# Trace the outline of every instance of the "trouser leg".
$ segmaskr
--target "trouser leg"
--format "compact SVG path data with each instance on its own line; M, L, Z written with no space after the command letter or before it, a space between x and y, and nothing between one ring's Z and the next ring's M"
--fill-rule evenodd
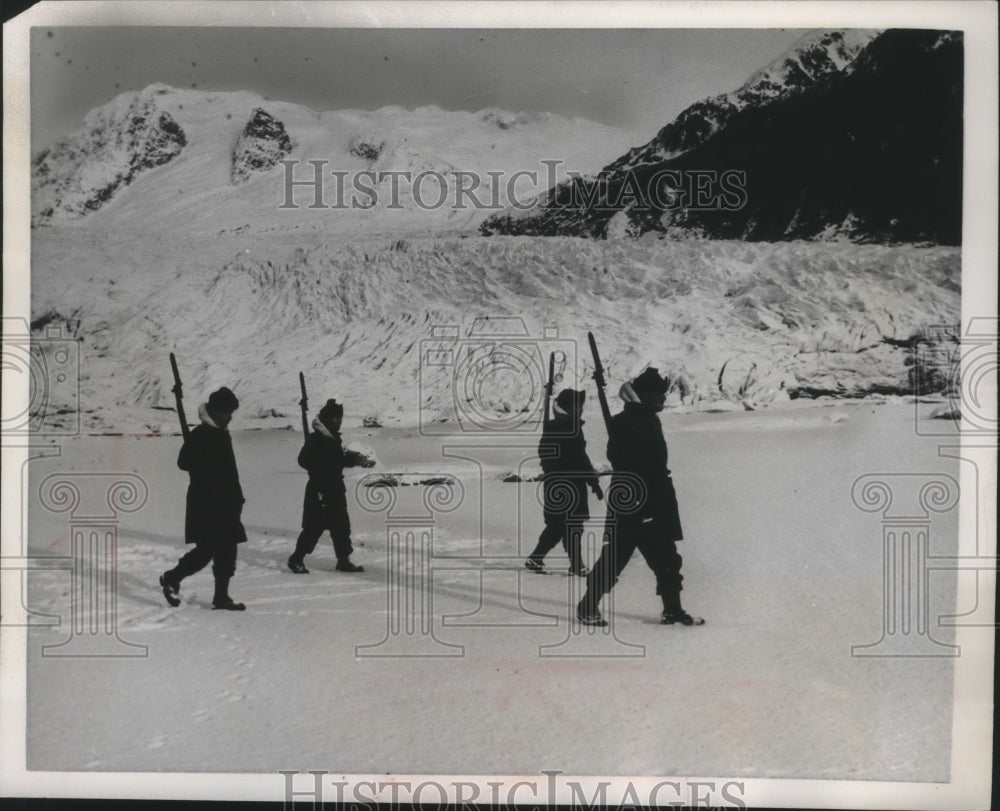
M558 545L564 534L564 529L562 521L547 522L539 537L538 541L535 548L529 556L529 558L541 564L546 555L557 545Z
M683 588L682 559L673 540L664 540L658 536L656 527L651 532L645 535L640 542L639 549L649 566L655 574L657 586L656 593L661 596L664 609L670 611L680 611L680 593Z
M182 557L174 568L165 573L164 578L177 586L183 579L203 569L213 559L213 545L209 542L199 542Z
M563 536L563 542L569 561L571 569L575 570L580 569L583 565L582 548L583 522L578 520L567 520Z
M229 583L235 572L237 556L237 544L233 542L220 542L216 547L213 559L213 573L215 580L215 593L213 601L217 604L221 602L225 602L229 599L228 588Z
M313 552L319 539L324 531L322 527L317 527L309 526L303 528L298 537L292 558L301 562L305 556Z
M587 590L581 603L584 607L596 611L601 598L613 588L636 548L635 534L625 522L609 519L605 526L605 542L598 560L587 578Z
M346 494L338 494L328 508L328 521L335 554L338 561L348 560L353 551L351 535L352 530L347 508Z

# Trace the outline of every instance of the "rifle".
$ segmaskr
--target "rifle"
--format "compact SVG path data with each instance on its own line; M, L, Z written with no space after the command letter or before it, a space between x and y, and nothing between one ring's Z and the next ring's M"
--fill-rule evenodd
M170 353L169 357L174 379L174 386L172 391L175 395L177 413L180 423L182 436L185 443L189 439L190 433L184 410L182 398L182 385L179 371L174 353Z
M588 338L592 353L595 367L593 375L597 387L599 400L604 421L610 438L612 422L612 419L605 392L606 382L603 369L594 336L592 332L588 332Z
M554 379L555 353L550 353L549 364L548 382L545 386L543 425L549 422L550 418L550 403L554 388Z
M299 402L301 413L303 432L306 438L309 434L309 425L307 415L308 405L308 401L305 382L303 373L300 370L299 374L300 388L302 397Z

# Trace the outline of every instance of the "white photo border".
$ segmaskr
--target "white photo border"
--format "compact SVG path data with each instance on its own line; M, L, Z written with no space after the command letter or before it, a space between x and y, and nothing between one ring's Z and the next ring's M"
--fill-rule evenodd
M976 318L997 319L997 6L991 2L625 2L601 4L586 2L326 2L42 2L4 25L4 245L3 316L30 318L30 92L29 30L33 26L234 26L267 27L589 28L927 28L965 31L965 117L962 266L962 328ZM871 781L714 778L717 785L732 780L743 786L738 798L749 807L945 809L989 807L992 771L994 627L957 627L956 638L964 653L956 662L950 780L948 784ZM31 797L206 799L286 801L286 779L284 775L30 772L26 770L26 628L4 626L0 628L0 719L0 786L6 796ZM590 797L601 781L610 781L608 803L620 801L628 781L641 799L663 780L705 783L713 778L558 776L556 792L546 793L547 777L541 774L525 776L393 775L395 782L436 781L447 788L461 781L482 786L481 801L491 796L486 783L534 781L535 792L523 787L515 801L539 805L571 802L565 780L577 780ZM975 526L978 505L965 495L960 514L960 555L976 555L977 534L983 532L996 559L996 440L993 436L992 463L978 485L979 526ZM5 551L20 548L21 507L3 498L2 543ZM3 495L19 492L17 477L28 450L4 448ZM27 404L27 390L4 372L5 410ZM981 573L979 600L995 605L995 571ZM385 781L386 775L327 776L362 784ZM306 774L296 777L298 800L308 800ZM972 492L972 481L963 473L963 494ZM390 802L389 791L376 793L379 802ZM13 597L8 589L1 594L5 603Z

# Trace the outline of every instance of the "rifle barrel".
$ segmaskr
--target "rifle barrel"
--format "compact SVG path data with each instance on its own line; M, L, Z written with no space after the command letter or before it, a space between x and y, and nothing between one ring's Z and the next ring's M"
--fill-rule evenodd
M299 376L301 395L300 403L302 423L304 436L308 436L309 432L309 427L307 414L308 408L308 400L304 378L304 374L300 371Z
M604 421L610 438L612 419L605 391L606 382L602 365L594 336L592 332L588 332L588 338L592 353L595 367L594 372L594 379L597 386L599 400Z

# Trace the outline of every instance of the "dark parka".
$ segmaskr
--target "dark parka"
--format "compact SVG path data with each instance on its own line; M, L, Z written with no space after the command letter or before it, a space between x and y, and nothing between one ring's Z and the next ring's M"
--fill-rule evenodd
M574 419L574 415L556 411L555 417L545 423L538 449L543 475L543 516L546 524L561 522L568 519L587 520L589 516L587 488L598 484L598 477L586 451L586 442L582 432L583 419Z
M678 541L683 539L676 496L667 463L668 454L660 420L655 412L639 403L627 402L622 412L613 417L607 454L614 470L609 498L609 518L613 512L621 528L626 529L630 524L641 523L643 519L652 517L662 524L665 535L664 540Z
M344 468L359 466L364 462L364 457L357 452L344 450L340 434L320 430L314 421L314 429L308 436L298 456L298 464L309 473L304 498L302 528L337 529L341 521L346 520L346 491L343 474Z
M178 467L188 472L190 479L186 501L185 537L186 543L213 542L220 541L242 543L248 539L240 519L244 501L230 435L227 430L202 423L192 430L188 439L181 448L178 459Z

